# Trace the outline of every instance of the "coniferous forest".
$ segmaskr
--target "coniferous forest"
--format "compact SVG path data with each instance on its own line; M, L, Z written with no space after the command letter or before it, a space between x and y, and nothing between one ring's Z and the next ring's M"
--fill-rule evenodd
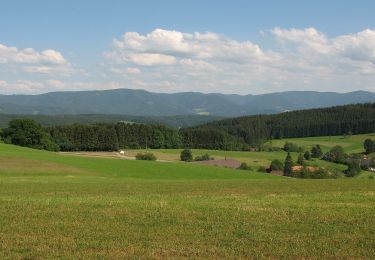
M224 150L247 150L257 147L267 140L274 139L299 137L326 136L369 133L375 131L375 104L357 104L327 108L295 111L272 115L249 116L218 121L196 127L184 128L178 130L161 125L151 125L119 122L115 123L86 125L78 124L59 126L53 126L44 128L53 142L57 144L61 151L114 151L120 149L169 148L200 148ZM3 129L3 140L10 139L9 130Z

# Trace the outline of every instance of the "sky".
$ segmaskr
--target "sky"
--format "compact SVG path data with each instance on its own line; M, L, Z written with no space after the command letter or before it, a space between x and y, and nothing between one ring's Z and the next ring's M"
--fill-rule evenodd
M233 0L229 1L191 0L187 1L139 0L135 1L55 0L1 0L0 5L0 94L35 94L56 91L97 90L125 88L171 93L193 91L211 93L257 94L295 90L302 91L307 90L345 92L360 90L375 92L375 19L373 13L375 1L334 0L324 1L275 0L251 1Z

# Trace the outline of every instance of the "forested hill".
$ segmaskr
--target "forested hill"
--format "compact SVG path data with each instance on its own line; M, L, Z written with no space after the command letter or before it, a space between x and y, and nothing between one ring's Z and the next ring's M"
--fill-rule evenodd
M287 112L275 115L268 115L248 116L212 122L198 127L184 129L185 134L196 137L190 139L193 146L198 146L205 143L205 133L214 131L228 134L232 137L252 146L256 145L264 140L272 139L285 138L319 136L331 136L336 135L369 133L375 131L375 103L370 103L366 104L362 104L339 106L329 108L315 109Z
M241 95L207 94L194 92L176 93L171 94L165 93L153 93L142 90L122 89L115 90L63 92L55 92L37 95L0 95L0 114L41 114L45 115L107 114L141 116L164 116L187 115L212 115L226 117L233 117L260 114L273 114L291 110L295 110L326 107L340 105L370 102L375 102L375 93L362 91L347 93L319 92L307 91L295 91L254 95Z
M375 103L369 104L348 105L322 109L317 109L287 112L276 115L267 115L251 116L222 120L195 127L179 129L174 129L161 125L131 124L124 122L84 125L78 124L59 126L52 126L44 128L57 146L64 151L113 151L125 148L203 148L223 150L247 150L251 147L257 147L264 141L269 139L318 136L371 133L375 131ZM27 138L19 138L26 133L24 125L39 126L35 122L29 119L11 121L9 129L3 129L0 134L5 142L17 144L21 141L30 140ZM22 132L17 134L16 128Z
M120 115L89 114L71 115L30 115L0 114L0 127L4 128L7 127L10 121L17 118L27 118L32 119L44 126L70 125L80 123L78 124L83 124L112 123L123 122L147 124L160 125L164 125L175 129L200 125L213 121L223 119L223 117L214 116L194 115L168 116L142 116Z

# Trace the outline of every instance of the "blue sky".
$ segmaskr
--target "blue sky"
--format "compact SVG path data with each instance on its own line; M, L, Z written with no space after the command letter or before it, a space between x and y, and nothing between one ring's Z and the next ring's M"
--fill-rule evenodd
M141 88L153 91L170 92L191 91L251 94L291 90L350 91L359 89L375 91L375 22L373 15L375 1L199 1L4 1L0 5L0 62L0 93L38 93L51 91L120 88Z

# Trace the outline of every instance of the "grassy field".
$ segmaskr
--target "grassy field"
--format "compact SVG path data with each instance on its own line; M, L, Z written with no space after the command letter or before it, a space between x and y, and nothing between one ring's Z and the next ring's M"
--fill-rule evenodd
M343 147L346 153L359 153L364 151L363 146L364 139L370 138L375 139L375 134L365 134L363 135L354 135L346 137L342 136L322 137L296 138L276 140L272 140L272 146L282 148L287 141L296 143L306 149L310 149L313 145L320 144L324 152L326 152L336 145L339 145ZM231 158L235 159L241 162L245 162L255 169L261 166L268 167L273 159L278 159L284 162L287 153L283 151L267 152L252 152L230 151L207 150L203 149L192 149L193 155L196 156L207 153L216 159ZM140 152L151 152L155 154L158 159L169 161L179 161L180 157L181 149L149 149L147 150L131 150L127 151L129 156L134 156ZM313 159L312 161L308 161L306 165L323 167L329 170L344 171L347 167L344 165L336 164L321 160ZM367 172L362 172L364 173L357 177L362 178L366 178L371 174ZM294 161L297 162L298 153L291 153Z
M301 146L306 147L310 147L316 144L320 144L323 150L326 151L337 145L339 145L343 147L346 153L359 153L364 151L363 147L363 143L365 139L369 138L371 139L375 139L375 134L361 134L363 135L340 136L311 137L305 138L296 138L276 140L272 140L272 145L276 147L283 147L286 141L294 142Z
M305 180L273 176L265 174L183 163L165 163L71 156L0 144L0 259L33 259L60 258L64 259L161 258L326 258L332 259L351 258L375 259L375 180L367 179Z

